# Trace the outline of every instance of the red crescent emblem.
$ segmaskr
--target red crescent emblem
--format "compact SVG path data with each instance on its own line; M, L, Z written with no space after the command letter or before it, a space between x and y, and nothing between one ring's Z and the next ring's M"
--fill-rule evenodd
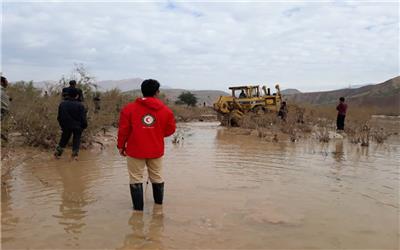
M153 115L148 114L142 117L142 123L146 126L148 127L153 125L155 121L155 117L151 116Z

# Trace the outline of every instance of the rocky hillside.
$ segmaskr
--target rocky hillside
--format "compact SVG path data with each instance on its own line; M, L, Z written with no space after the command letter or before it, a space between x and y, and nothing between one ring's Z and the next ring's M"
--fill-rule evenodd
M398 111L395 113L400 113L400 76L397 76L382 83L373 85L369 85L358 88L353 88L341 89L332 91L316 92L303 93L286 96L287 101L299 103L307 103L321 105L335 104L341 96L345 97L348 103L370 107L386 108L388 109Z

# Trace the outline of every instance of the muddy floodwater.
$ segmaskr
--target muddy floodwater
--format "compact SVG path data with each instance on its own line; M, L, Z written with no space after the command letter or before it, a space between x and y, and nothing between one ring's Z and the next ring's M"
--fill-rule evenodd
M2 216L2 249L67 249L71 248L92 249L147 249L164 248L197 249L206 248L275 249L279 248L304 249L397 249L399 245L399 182L400 140L398 136L393 136L382 145L372 144L366 148L339 139L323 144L311 139L297 142L266 142L255 137L234 134L215 123L189 123L180 125L180 130L184 135L183 143L176 145L167 138L164 162L165 185L165 203L162 210L153 206L151 184L146 191L145 209L143 214L132 213L126 162L113 147L100 151L82 151L79 162L71 162L68 157L69 151L62 160L54 160L49 153L36 155L14 169L2 188L1 208Z

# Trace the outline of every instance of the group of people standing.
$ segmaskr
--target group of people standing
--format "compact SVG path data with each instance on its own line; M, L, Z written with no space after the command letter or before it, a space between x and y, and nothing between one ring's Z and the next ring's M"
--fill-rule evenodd
M336 123L337 131L340 132L344 131L345 121L345 119L347 111L348 106L347 105L345 102L345 98L344 97L340 97L339 99L339 103L336 107L337 112L338 111ZM287 105L285 101L283 101L278 112L278 116L284 121L286 121L287 115L288 113L288 109Z
M173 113L158 97L160 93L159 89L160 85L158 81L149 79L142 82L141 87L141 91L144 97L139 98L123 107L120 113L117 145L120 155L127 158L127 162L129 177L129 186L132 201L133 209L138 211L142 211L144 206L143 191L143 173L146 166L149 178L152 184L154 202L160 205L163 203L164 191L164 179L162 173L162 158L164 154L164 138L173 134L176 129L176 125ZM54 154L56 158L60 158L72 135L72 158L77 159L79 151L80 142L82 133L88 126L86 114L87 112L83 104L84 98L82 91L76 85L76 81L73 80L69 82L69 87L63 88L62 93L62 101L59 105L57 119L62 130L61 138L55 150ZM337 119L337 129L340 131L344 130L344 122L347 110L347 104L342 96L336 108L338 112ZM2 120L8 109L9 102L5 93L5 89L8 83L6 78L2 77L1 80L1 110ZM286 119L287 111L286 101L282 103L280 110L278 114L282 119Z

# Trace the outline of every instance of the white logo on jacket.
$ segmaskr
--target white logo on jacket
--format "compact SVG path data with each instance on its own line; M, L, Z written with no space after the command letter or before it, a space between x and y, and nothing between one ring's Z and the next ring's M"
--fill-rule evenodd
M156 119L155 118L155 117L150 114L147 114L142 117L142 122L145 126L149 126L148 127L153 125L154 124Z

